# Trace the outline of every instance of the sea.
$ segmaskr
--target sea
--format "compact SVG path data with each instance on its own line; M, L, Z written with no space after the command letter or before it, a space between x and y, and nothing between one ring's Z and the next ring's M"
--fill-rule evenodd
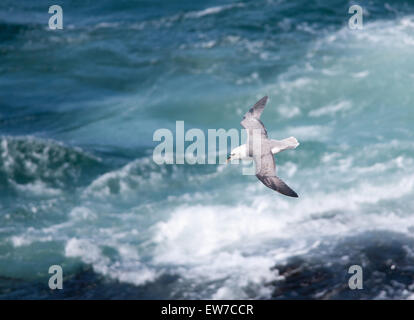
M414 1L220 0L100 0L21 1L1 0L0 5L0 299L414 299ZM266 95L270 98L261 118L272 140L296 136L301 146L276 155L277 173L300 197L291 199L265 187L255 176L242 174L243 164L156 164L152 152L160 142L153 139L157 129L175 130L177 121L184 121L185 130L198 129L207 135L208 129L241 130L241 117L257 100ZM62 29L51 30L49 6L58 4L62 10ZM359 5L362 10L362 28L349 28L350 6ZM51 289L49 268L61 266L63 289ZM352 266L360 267L362 289L350 286Z

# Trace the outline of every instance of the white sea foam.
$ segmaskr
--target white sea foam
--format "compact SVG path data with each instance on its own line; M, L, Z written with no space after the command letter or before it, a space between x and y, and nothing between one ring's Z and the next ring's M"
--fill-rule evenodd
M313 125L303 126L289 127L284 130L274 135L275 137L282 136L294 136L300 141L308 141L313 140L320 141L324 141L328 140L332 130L330 127L325 126ZM273 136L273 131L272 134Z
M274 199L274 194L261 195L254 194L251 205L223 206L182 206L174 210L169 219L156 224L153 241L157 244L154 257L154 263L162 265L185 265L181 277L193 281L215 281L226 279L217 286L211 298L246 298L248 289L255 288L254 283L265 283L278 277L277 272L270 270L271 266L293 255L308 252L321 243L313 239L322 239L327 236L345 236L352 230L359 232L384 228L390 230L410 234L410 228L414 228L414 217L398 215L393 211L360 215L360 210L368 205L388 200L398 199L407 196L413 192L414 182L414 174L400 179L396 178L379 184L361 183L350 189L337 189L331 192L320 191L316 189L301 195L301 202L292 202L283 198ZM270 292L266 286L258 285L255 297L269 297ZM253 187L256 193L259 189L266 189L256 183ZM334 215L328 214L336 211L342 212ZM287 246L283 239L289 240Z
M343 112L352 108L352 103L349 101L344 100L337 103L331 104L309 112L309 116L314 117L318 117L328 115L334 115L339 112Z
M211 7L198 11L193 11L186 14L185 15L186 18L198 18L206 16L211 15L217 14L221 12L235 8L239 8L244 6L244 4L240 3L236 3L238 4L232 4L220 6Z
M30 196L41 197L54 197L58 196L62 194L62 190L48 187L47 184L42 181L38 180L35 181L31 183L23 184L18 184L13 181L9 180L10 184L14 186L17 191L27 196L30 195Z
M7 178L8 183L18 192L22 193L28 196L45 197L54 197L59 196L62 192L62 179L69 178L75 182L80 173L77 165L77 161L86 160L90 160L98 162L102 160L83 151L79 148L73 148L67 147L61 143L51 140L45 140L29 136L15 137L7 137L2 136L0 139L0 170ZM20 182L15 179L16 175L25 176L25 183Z
M162 181L166 170L165 166L158 166L149 156L132 162L117 170L109 172L97 178L87 187L83 193L84 198L92 197L103 198L113 196L127 198L134 192L141 188L157 187Z
M14 247L16 248L24 246L28 246L35 242L48 242L53 240L53 237L50 235L40 235L35 233L31 233L35 230L29 228L29 230L25 233L21 235L18 235L10 237L9 240Z
M299 115L301 114L301 111L299 107L295 106L289 106L283 105L278 108L278 112L284 117L289 119Z
M408 175L403 178L387 179L383 182L374 184L367 182L358 183L352 188L336 188L330 192L319 190L318 185L301 194L299 203L278 196L255 181L245 183L246 195L251 194L251 203L231 205L190 205L197 198L184 195L178 203L188 203L172 208L171 214L155 224L151 229L146 243L151 243L151 260L144 264L140 260L138 248L125 243L130 241L132 233L119 230L114 226L104 230L100 228L86 237L84 232L80 232L81 237L66 239L65 255L70 258L78 258L85 263L91 264L96 272L120 281L141 285L154 280L167 268L179 274L185 283L199 284L208 282L211 286L202 286L204 289L187 294L188 298L210 297L214 299L269 298L273 288L264 284L280 279L277 270L272 270L273 266L295 255L306 254L319 245L326 236L346 236L350 231L357 232L383 228L409 234L410 228L414 228L414 217L403 216L391 211L378 213L374 211L361 215L361 210L367 205L408 196L413 192L414 175ZM93 219L97 215L88 209L78 207L70 213L72 223L79 223L84 219ZM39 233L37 238L29 239L23 235L12 239L14 246L22 246L38 240L46 235ZM102 252L103 247L113 248L119 256L115 261ZM48 230L48 233L66 234L65 228L74 229L73 225ZM287 176L291 165L294 174L296 167L293 163L285 163L280 168ZM399 166L405 160L396 160L384 166ZM326 161L335 161L340 157L335 154ZM306 171L301 170L301 174L306 176ZM128 218L125 212L122 219Z
M80 258L84 263L91 264L96 272L107 276L111 278L137 285L141 285L149 281L153 281L157 277L157 273L142 264L139 260L139 258L135 249L127 246L116 245L121 261L115 262L111 262L110 258L104 255L100 247L96 244L89 240L73 238L66 242L65 251L65 256L73 258Z
M302 88L309 85L313 83L312 79L303 77L290 81L285 81L281 80L279 84L279 85L282 90L289 91Z
M355 78L364 78L368 76L369 75L369 71L360 71L362 72L357 72L352 75Z
M33 241L27 238L28 237L20 236L12 236L10 239L11 242L14 247L18 247L31 244L32 242Z
M157 245L156 254L154 258L156 263L164 265L183 264L187 266L182 276L192 281L199 281L205 279L209 281L218 281L225 278L224 284L217 286L213 298L223 297L227 292L228 298L245 297L244 287L256 284L262 291L258 292L258 296L264 295L268 297L269 292L264 292L264 288L258 284L276 279L277 274L269 270L274 262L271 256L249 255L240 251L240 244L245 243L247 248L252 246L260 240L260 234L266 235L272 232L278 233L274 220L268 214L264 215L257 214L250 208L239 207L235 208L208 206L198 207L178 208L168 221L158 223L155 227L155 235L154 240Z

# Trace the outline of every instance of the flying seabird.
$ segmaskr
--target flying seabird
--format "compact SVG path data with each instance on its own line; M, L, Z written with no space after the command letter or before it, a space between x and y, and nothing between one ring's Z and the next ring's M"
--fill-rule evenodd
M284 195L292 197L298 197L297 193L294 191L276 175L276 169L275 160L273 155L287 149L295 149L299 144L296 138L292 137L282 140L277 140L269 139L267 133L266 129L260 119L262 113L269 97L265 96L256 103L244 116L241 124L247 131L247 143L240 146L232 150L226 161L237 160L253 159L256 166L256 177L266 186Z

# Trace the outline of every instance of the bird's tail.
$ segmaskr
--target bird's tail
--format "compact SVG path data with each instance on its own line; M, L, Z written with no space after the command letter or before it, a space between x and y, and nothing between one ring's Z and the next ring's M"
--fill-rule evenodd
M269 140L271 141L271 145L272 153L275 154L282 151L289 149L295 149L298 145L299 147L299 143L295 137L291 137L281 140Z

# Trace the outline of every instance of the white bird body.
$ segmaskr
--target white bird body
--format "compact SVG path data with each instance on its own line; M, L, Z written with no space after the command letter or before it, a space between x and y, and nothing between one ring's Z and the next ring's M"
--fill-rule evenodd
M299 147L299 143L296 138L292 137L281 140L270 140L272 144L272 147L271 151L274 155L282 151L290 149L295 149L298 145ZM231 152L231 159L234 160L253 160L253 158L248 155L247 144L247 143L234 148Z

